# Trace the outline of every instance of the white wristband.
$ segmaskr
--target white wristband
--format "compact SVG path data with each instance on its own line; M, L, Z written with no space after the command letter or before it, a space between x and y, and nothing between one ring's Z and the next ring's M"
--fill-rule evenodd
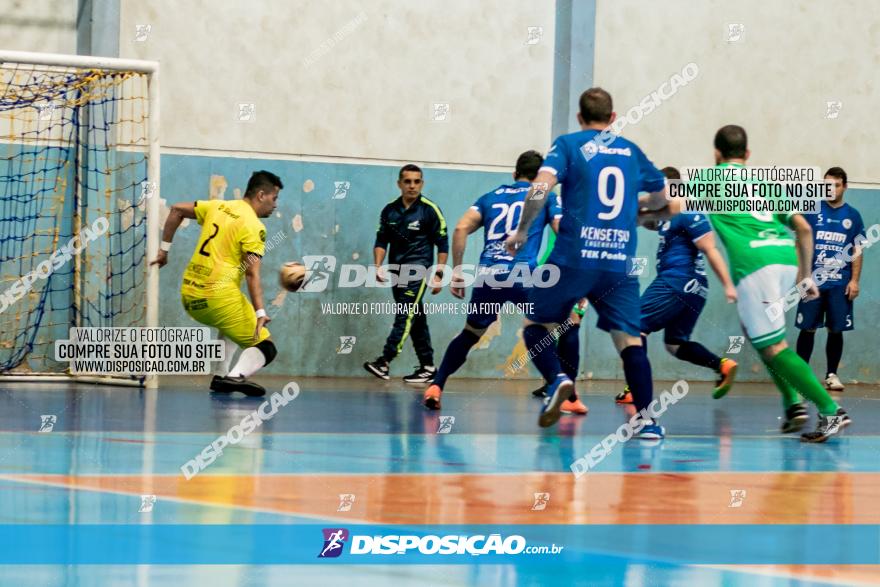
M160 250L167 252L169 251L173 243L165 241L160 242Z
M263 309L260 309L256 310L256 317L259 318L266 317L267 315L266 311Z

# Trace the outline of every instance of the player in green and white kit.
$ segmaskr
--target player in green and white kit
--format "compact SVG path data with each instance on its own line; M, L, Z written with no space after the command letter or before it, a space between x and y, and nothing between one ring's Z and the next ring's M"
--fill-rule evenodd
M829 395L807 364L785 343L785 313L772 316L766 311L769 305L785 296L795 283L807 279L811 286L805 290L807 300L818 297L818 288L809 280L812 258L812 228L800 214L776 214L756 212L751 214L709 214L710 221L725 247L738 297L737 310L745 333L761 357L783 398L785 417L782 432L794 432L800 430L808 419L806 406L800 402L799 394L815 404L820 415L816 431L802 434L801 439L806 442L823 442L851 422L848 416ZM721 167L744 166L749 156L745 128L729 124L718 131L714 140L716 165ZM785 228L791 228L796 234L796 242Z

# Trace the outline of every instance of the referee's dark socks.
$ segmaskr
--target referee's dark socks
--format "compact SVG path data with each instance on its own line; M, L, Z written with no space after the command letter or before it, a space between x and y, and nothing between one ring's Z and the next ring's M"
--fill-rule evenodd
M463 330L450 342L443 357L442 361L433 379L433 384L437 385L442 389L445 385L447 378L457 371L465 362L470 349L479 341L480 336L469 330Z
M625 379L633 396L633 404L637 411L647 407L653 399L653 384L651 368L645 348L641 346L628 346L620 354L623 364Z
M679 343L679 347L675 355L678 359L689 362L696 365L710 368L716 371L720 370L721 362L721 358L713 353L697 342L693 341L686 341Z
M560 337L557 342L557 355L563 371L572 381L576 381L579 364L579 325L571 325ZM577 398L577 393L572 393L568 399L574 402Z
M523 338L528 352L532 354L532 359L533 363L547 382L554 382L559 374L563 372L560 366L556 351L556 347L549 332L546 327L536 324L532 324L525 327L523 331Z

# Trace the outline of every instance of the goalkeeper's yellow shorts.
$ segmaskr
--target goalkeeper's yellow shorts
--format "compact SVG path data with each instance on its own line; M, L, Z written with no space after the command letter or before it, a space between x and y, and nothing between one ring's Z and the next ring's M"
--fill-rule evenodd
M254 308L247 298L240 291L227 297L219 298L201 298L182 295L182 302L186 311L194 320L208 326L217 328L222 336L234 342L241 348L251 347L271 337L267 327L262 328L258 337L254 336L257 320Z

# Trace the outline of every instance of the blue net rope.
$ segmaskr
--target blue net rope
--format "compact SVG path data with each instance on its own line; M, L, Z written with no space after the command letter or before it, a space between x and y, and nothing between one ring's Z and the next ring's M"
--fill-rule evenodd
M146 323L146 202L153 192L147 178L148 119L147 80L143 74L21 65L5 63L0 66L0 373L61 373L68 365L54 361L54 340L66 339L70 326L137 326Z

